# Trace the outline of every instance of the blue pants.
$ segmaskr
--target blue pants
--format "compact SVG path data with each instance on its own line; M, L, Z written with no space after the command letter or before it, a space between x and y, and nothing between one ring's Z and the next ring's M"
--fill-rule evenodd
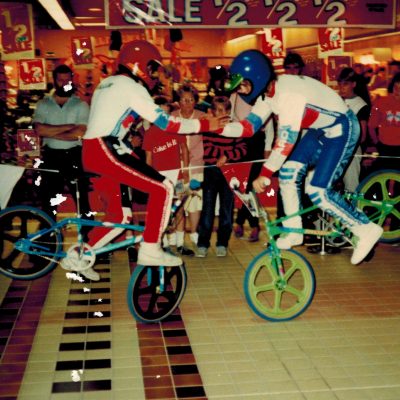
M219 220L217 234L217 241L216 245L227 247L232 232L233 218L234 195L227 182L220 168L216 167L209 167L204 169L203 194L203 202L198 230L199 236L197 246L208 248L210 245L210 240L213 230L215 215L215 210L217 195L219 194L220 207L219 210Z
M289 215L298 212L300 208L300 194L301 184L306 177L309 168L314 168L311 179L306 181L305 190L313 203L330 215L336 217L344 224L349 227L370 222L365 214L343 199L341 195L332 189L336 181L341 177L353 154L358 143L360 132L358 120L352 112L349 112L338 119L334 130L336 134L328 138L325 130L309 130L300 141L280 170L279 180L285 214ZM301 216L285 221L284 226L297 228L301 227Z

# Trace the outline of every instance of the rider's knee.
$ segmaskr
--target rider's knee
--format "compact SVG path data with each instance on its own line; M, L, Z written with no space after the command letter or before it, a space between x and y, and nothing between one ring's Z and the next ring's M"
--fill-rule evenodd
M280 186L289 185L297 185L301 183L303 178L305 174L306 166L300 162L294 161L289 160L283 164L279 172L279 182Z

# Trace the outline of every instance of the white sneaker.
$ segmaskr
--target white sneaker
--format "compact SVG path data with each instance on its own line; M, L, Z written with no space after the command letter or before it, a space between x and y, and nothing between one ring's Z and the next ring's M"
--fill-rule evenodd
M291 248L295 246L301 245L303 242L303 234L295 233L284 233L277 239L276 243L278 248L286 250Z
M383 228L376 224L371 222L366 224L361 224L351 228L351 230L355 237L355 241L354 250L351 259L351 263L355 265L360 263L369 253L380 238L383 232Z
M227 254L227 248L223 246L217 246L216 249L216 256L219 257L225 257Z
M182 259L172 254L163 251L158 243L148 243L142 242L139 249L138 253L137 264L147 266L177 266L182 265L183 262Z
M85 260L73 257L66 257L61 261L61 265L63 269L76 272L93 281L98 281L100 280L100 276L92 267L84 269L88 262Z
M199 247L198 246L197 251L195 255L196 257L203 258L207 256L208 249L205 247Z

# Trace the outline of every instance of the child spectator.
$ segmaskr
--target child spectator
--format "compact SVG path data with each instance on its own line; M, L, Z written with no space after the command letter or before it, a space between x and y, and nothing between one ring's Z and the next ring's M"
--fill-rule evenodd
M203 136L204 160L203 203L198 230L199 235L198 242L197 257L206 257L210 244L210 240L214 225L216 201L219 194L219 217L216 246L216 255L219 257L226 257L228 244L232 232L233 218L234 195L225 178L221 169L225 163L239 161L243 158L246 152L246 142L242 139L235 139L223 137L210 133L205 133ZM231 109L231 104L228 98L224 96L216 96L213 100L211 106L212 113L216 116L228 115Z

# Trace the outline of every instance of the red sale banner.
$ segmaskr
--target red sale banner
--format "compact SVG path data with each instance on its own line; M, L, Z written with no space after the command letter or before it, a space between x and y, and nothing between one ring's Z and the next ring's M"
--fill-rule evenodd
M17 148L18 156L40 157L40 139L34 129L17 129Z
M344 28L318 28L319 47L318 48L319 58L325 58L331 55L339 55L343 54L344 50Z
M333 0L244 0L239 1L231 0L159 0L155 2L151 0L105 0L107 28L118 29L125 29L151 26L157 28L185 27L189 28L222 27L293 27L298 26L321 27L371 27L394 28L396 19L395 0L349 0L345 1Z
M332 84L337 81L336 80L337 77L342 69L346 67L351 67L351 57L349 56L329 56L328 59L327 68L327 72L328 84Z
M283 42L283 35L282 28L276 28L272 29L264 29L264 35L261 36L261 44L263 53L267 55L271 60L283 58L285 56L285 52Z
M2 60L16 60L22 58L34 58L34 42L32 8L32 6L28 4L7 2L3 3L0 3L0 29L2 32Z
M24 90L46 90L46 80L45 59L22 59L18 61L19 79L19 89Z
M91 37L72 37L71 40L71 46L72 58L75 66L88 66L92 65L93 61L93 47Z

